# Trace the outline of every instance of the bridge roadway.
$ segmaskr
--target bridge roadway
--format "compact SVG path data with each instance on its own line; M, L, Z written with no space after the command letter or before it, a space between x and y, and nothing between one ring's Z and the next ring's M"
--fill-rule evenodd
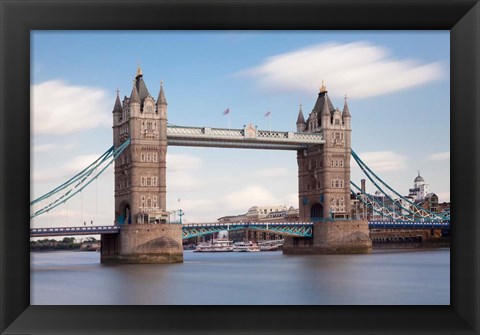
M256 126L250 124L241 129L232 129L201 127L189 127L169 125L167 128L167 142L169 146L189 146L212 147L241 148L260 149L295 150L306 149L309 145L322 144L326 143L322 133L302 133L275 131L257 130Z
M265 231L281 235L308 237L312 236L313 222L292 222L288 223L274 222L255 222L241 223L209 223L187 224L182 224L183 237L184 239L192 237L205 235L223 231L248 229ZM30 228L30 237L66 236L83 235L112 234L118 234L122 226L109 225L111 226L94 226L64 227ZM369 221L369 229L450 229L450 223L446 221L437 222L433 221L428 222L392 221Z

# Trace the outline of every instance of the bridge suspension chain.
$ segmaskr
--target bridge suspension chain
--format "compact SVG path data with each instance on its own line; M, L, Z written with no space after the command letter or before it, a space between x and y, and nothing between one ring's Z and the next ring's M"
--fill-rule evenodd
M29 203L31 207L41 201L44 201L52 197L57 194L59 194L59 196L43 207L41 209L37 210L30 215L30 219L34 218L51 210L64 203L79 193L93 181L97 179L130 144L130 139L128 139L115 149L112 147L109 149L91 164L69 180ZM67 190L63 193L59 193L64 190Z
M448 217L444 214L435 213L428 210L416 204L407 198L403 196L396 191L385 182L372 171L360 158L352 149L351 154L363 172L379 191L397 207L403 212L408 212L410 217L410 215L421 219L440 220L449 220L449 212ZM394 194L397 198L393 196L388 192L383 189L385 188ZM358 185L356 188L358 189Z
M364 204L370 208L376 213L395 221L412 221L416 218L413 216L405 215L400 212L391 209L385 206L373 196L369 194L363 192L360 187L358 187L355 183L351 181L352 188L351 189L351 193L359 200Z

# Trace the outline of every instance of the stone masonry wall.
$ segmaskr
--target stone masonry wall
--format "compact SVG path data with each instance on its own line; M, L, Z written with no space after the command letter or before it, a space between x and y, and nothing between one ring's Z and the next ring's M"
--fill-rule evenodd
M123 225L118 236L119 245L118 252L114 255L104 256L102 247L102 262L135 263L170 263L183 262L182 231L181 225L177 224L132 224L128 225ZM110 248L104 250L112 250Z
M286 238L283 248L284 254L326 254L337 253L341 254L360 253L369 253L372 249L372 243L369 235L368 222L361 220L343 220L339 221L334 221L318 222L314 224L313 238Z

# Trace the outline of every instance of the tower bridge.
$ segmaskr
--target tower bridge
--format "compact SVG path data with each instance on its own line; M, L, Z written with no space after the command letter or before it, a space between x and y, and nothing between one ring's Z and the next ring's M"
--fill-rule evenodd
M404 198L394 204L400 209L386 209L364 194L351 190L350 171L350 158L352 154L365 174L374 182L376 177L351 150L351 117L346 96L342 111L333 107L325 85L321 86L314 106L306 119L300 106L296 123L296 131L272 131L258 130L256 126L249 124L240 129L231 129L169 125L167 121L168 105L162 83L156 101L150 94L144 81L140 66L137 71L130 96L121 101L118 90L113 109L113 147L98 160L65 183L32 202L32 206L53 197L52 201L40 209L32 212L31 218L46 213L79 192L102 173L108 165L114 163L114 175L115 221L114 228L98 228L102 238L101 262L156 263L183 262L182 238L210 233L216 230L244 228L274 231L286 235L283 252L288 254L337 253L369 253L373 244L369 236L369 222L352 217L350 198L351 191L362 202L394 221L403 221L403 226L415 223L418 218L427 217L431 220L443 219L416 206ZM182 225L169 222L169 212L166 206L166 155L168 146L182 146L290 150L297 151L299 207L299 220L306 223L278 223L270 225L263 223L241 223L224 227L218 224L200 225ZM37 229L30 232L36 236L45 236L52 231ZM68 230L69 234L84 233L88 229L77 228ZM376 185L380 189L390 189L381 179Z

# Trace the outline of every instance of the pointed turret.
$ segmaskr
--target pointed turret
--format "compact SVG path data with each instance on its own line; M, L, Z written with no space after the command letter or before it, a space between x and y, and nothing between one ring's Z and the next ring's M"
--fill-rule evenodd
M160 84L160 89L157 101L157 106L166 105L164 106L168 105L167 101L166 100L163 88L163 81L161 81Z
M113 110L112 112L115 113L115 112L122 113L123 111L123 109L120 100L119 95L119 91L117 88L117 94L116 99Z
M330 117L331 115L331 111L332 109L335 110L334 108L331 109L328 102L329 102L328 96L325 94L324 98L325 100L323 104L323 107L321 111L321 117L326 117L326 116Z
M146 97L150 95L145 83L143 79L143 72L139 64L138 66L135 78L136 82L136 86L138 93L140 101L141 102L143 102Z
M140 64L138 64L137 70L135 78L136 79L141 76L143 76L143 74Z
M319 92L317 100L313 109L313 111L317 112L317 114L321 116L321 115L323 111L326 104L327 106L329 111L333 114L334 108L332 103L327 93L328 92L325 84L323 80L322 79L322 84L319 90Z
M349 110L348 104L347 101L347 95L345 95L344 101L345 99L342 115L343 118L347 117L351 117Z
M140 103L140 100L136 85L135 84L136 80L134 80L131 94L130 99L130 103L134 102L139 103Z
M304 117L302 109L302 105L300 103L299 113L297 119L296 126L297 124L297 132L302 132L304 131L306 127L306 123Z

